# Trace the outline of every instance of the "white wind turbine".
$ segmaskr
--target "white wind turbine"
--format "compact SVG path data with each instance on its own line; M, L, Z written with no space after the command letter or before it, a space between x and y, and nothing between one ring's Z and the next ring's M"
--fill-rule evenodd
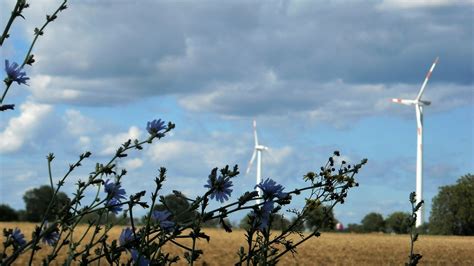
M416 114L417 122L417 152L416 175L416 203L418 204L423 198L423 137L423 106L432 104L430 102L421 100L425 87L438 61L438 57L437 57L426 75L425 79L417 96L414 100L398 99L392 99L393 102L401 104L410 105L415 105ZM420 226L424 223L424 207L422 206L417 212L416 228Z
M253 124L253 128L255 144L253 153L246 172L248 175L256 156L257 158L257 163L256 180L256 184L259 184L261 181L261 168L262 170L261 161L262 163L261 158L262 151L267 150L268 150L268 147L261 145L259 145L256 127L256 122L254 119ZM259 192L259 197L262 197L262 193L261 189L257 188L258 194ZM257 200L257 204L260 204L260 200Z

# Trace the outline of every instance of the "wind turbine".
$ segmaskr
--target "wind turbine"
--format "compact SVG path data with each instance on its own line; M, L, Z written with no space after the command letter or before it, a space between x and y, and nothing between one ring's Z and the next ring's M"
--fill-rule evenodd
M438 61L439 57L437 57L426 75L425 79L417 96L414 100L398 99L392 99L393 102L406 105L415 105L416 114L417 122L417 152L416 175L416 203L418 204L423 198L423 106L427 106L431 104L431 102L421 100L424 90L429 79ZM416 227L421 226L424 222L424 205L417 212Z
M255 144L253 153L247 168L246 174L248 174L256 157L257 157L257 163L256 180L256 184L259 184L261 181L261 167L262 169L261 162L262 164L261 157L262 151L267 150L268 150L268 147L261 145L258 143L258 139L256 126L256 122L254 119L253 124L253 128ZM257 188L258 193L260 198L262 196L262 192L260 188ZM260 200L258 199L256 204L260 204Z

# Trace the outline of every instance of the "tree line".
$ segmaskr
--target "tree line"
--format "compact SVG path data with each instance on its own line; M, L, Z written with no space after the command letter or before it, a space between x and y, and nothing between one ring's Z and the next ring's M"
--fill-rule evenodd
M449 235L474 235L474 175L468 174L459 178L455 185L441 186L438 193L433 199L429 222L422 226L419 231L423 233ZM0 204L0 221L18 221L39 222L46 210L53 194L51 187L46 185L29 190L24 194L25 210L17 211L5 204ZM408 219L411 215L407 212L401 212L397 211L384 218L381 214L373 212L368 214L362 219L360 224L350 224L342 231L359 233L378 232L405 234L410 231ZM305 223L299 224L297 229L302 230L306 229L313 230L315 225L321 225L320 231L334 231L338 221L335 217L333 211L326 206L319 206L307 214ZM181 213L189 207L189 202L176 194L171 194L163 197L161 204L155 206L155 210L170 210L174 213ZM55 201L52 206L51 219L65 206L69 203L70 199L65 193L59 192ZM282 230L288 227L293 221L281 215L273 215L272 229ZM188 212L175 217L179 222L185 222L194 219L197 213ZM123 217L112 217L111 221L115 224L120 224L128 220ZM244 228L249 218L245 216L237 226ZM97 217L85 216L82 221L86 223L97 219ZM207 227L219 227L218 222L203 225ZM137 223L143 222L148 217L137 218ZM230 225L230 220L225 222Z
M433 199L429 221L417 229L422 233L442 235L465 235L474 236L474 175L470 174L466 174L458 179L456 184L439 187L438 193ZM362 219L361 224L349 224L346 230L350 232L368 232L409 233L409 227L408 219L411 215L407 212L394 212L384 219L382 215L378 213L369 213Z

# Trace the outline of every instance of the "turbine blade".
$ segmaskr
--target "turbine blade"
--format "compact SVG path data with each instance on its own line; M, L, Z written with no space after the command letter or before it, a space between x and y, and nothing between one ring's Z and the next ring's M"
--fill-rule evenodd
M412 105L416 103L416 101L412 100L402 99L394 98L393 97L392 102L400 104L408 105Z
M427 73L424 81L419 92L419 93L416 98L416 101L418 101L420 100L422 96L426 85L428 81L431 76L432 72L434 69L438 61L439 57L437 57L433 63L431 67Z
M254 132L255 146L258 146L258 139L256 125L256 120L253 120L253 128Z
M254 151L250 160L247 168L246 173L247 174L249 173L254 160L255 160L256 155L256 151L254 148Z

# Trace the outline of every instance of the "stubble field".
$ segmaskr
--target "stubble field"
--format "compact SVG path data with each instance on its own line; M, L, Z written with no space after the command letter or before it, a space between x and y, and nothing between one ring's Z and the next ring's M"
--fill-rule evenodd
M320 237L311 239L297 249L298 253L294 257L290 254L281 258L280 265L403 265L406 261L409 251L409 235L365 234L323 233ZM474 265L474 237L440 236L420 236L420 240L416 242L415 250L423 255L420 265ZM199 259L197 265L234 265L237 259L236 253L240 246L245 246L244 231L238 229L229 234L220 229L205 229L204 231L212 238L208 244L205 240L199 242L198 247L204 251L204 256ZM0 223L0 229L18 227L24 233L26 238L30 239L35 224L25 223ZM114 227L111 231L111 239L118 239L123 227ZM182 255L183 251L174 246L167 246L165 249L176 255ZM34 264L39 265L42 257L49 252L47 247L38 252L38 257ZM28 260L26 255L17 260L15 265L25 265ZM58 263L52 265L60 265L66 259L65 251L59 258ZM77 238L86 227L79 227L77 233ZM185 265L183 258L178 265ZM102 264L107 264L104 260Z

